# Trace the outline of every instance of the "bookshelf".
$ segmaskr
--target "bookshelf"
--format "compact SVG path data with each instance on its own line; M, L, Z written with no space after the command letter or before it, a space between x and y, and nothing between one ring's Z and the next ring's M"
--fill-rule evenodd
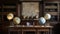
M1 25L0 30L1 28L2 32L7 32L7 30L6 26L10 25L10 23L8 19L7 18L7 14L9 13L13 13L15 17L17 15L16 8L16 4L14 3L0 3L0 27Z
M59 19L59 2L44 2L44 14L48 13L51 14L51 19L46 22L48 22L53 24L53 25L57 23L58 23Z
M14 3L10 4L6 3L2 5L3 7L2 12L5 13L1 15L3 15L3 21L6 22L8 21L7 16L8 13L13 13L15 17L16 13L16 4L12 4Z

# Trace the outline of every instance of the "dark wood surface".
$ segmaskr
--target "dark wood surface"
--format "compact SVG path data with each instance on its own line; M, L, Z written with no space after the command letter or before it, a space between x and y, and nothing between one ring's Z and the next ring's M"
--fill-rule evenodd
M18 32L18 31L21 31L21 32L34 31L36 34L39 34L39 32L42 32L43 31L43 32L48 32L49 34L52 33L52 28L53 28L52 26L20 26L20 25L17 25L17 26L8 26L8 32L9 32L9 34L10 34L10 32L14 32L14 31L17 31ZM49 33L49 32L51 32ZM22 34L23 34L23 33Z

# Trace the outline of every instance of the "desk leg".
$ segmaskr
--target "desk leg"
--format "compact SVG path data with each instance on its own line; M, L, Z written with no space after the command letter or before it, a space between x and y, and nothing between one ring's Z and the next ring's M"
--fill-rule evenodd
M23 34L23 30L22 29L22 34Z
M8 34L10 34L10 31L8 31Z
M50 34L52 34L52 29L50 29Z
M45 34L48 34L48 31L46 31Z
M36 30L36 34L39 34L39 32L37 28Z
M10 34L10 30L8 28L8 34Z
M39 31L37 31L37 34L39 34Z

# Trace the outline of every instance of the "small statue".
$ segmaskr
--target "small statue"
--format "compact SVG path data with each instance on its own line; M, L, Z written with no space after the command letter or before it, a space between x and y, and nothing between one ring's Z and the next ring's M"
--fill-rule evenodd
M28 22L25 24L28 26L30 26L30 23Z

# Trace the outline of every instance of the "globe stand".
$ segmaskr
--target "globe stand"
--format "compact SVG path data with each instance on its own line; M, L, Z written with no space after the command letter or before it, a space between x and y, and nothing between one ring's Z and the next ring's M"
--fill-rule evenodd
M9 20L9 22L10 24L8 25L11 25L10 21L11 23L11 20Z
M49 20L46 20L47 24L46 22L45 26L50 26Z
M16 24L12 23L14 24L11 26L17 27L20 25Z
M8 17L9 23L9 25L13 25L12 20L14 18L10 19Z
M20 25L18 24L13 23L15 27L16 25L16 27Z
M40 24L41 27L45 27L45 25L46 23L42 24Z
M45 25L41 25L41 27L45 27Z

